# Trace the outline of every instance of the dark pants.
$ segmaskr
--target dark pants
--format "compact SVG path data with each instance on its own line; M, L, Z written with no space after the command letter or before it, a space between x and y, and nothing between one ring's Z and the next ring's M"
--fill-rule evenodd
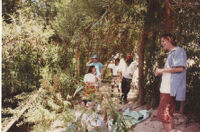
M123 77L122 82L121 88L122 90L122 99L123 101L127 101L127 96L130 90L131 85L130 87L130 85L132 81L132 79L128 79Z

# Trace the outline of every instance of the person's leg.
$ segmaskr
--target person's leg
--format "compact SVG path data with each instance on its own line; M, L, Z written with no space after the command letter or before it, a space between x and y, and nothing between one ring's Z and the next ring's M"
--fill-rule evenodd
M174 125L173 115L175 108L175 102L173 98L174 97L172 97L168 94L161 94L160 99L160 103L158 108L158 112L157 116L159 120L163 123L164 129L165 127L166 132L170 132L173 129Z
M112 83L111 88L111 97L113 97L114 89L114 85Z
M99 80L98 83L98 88L102 87L101 86L101 80Z
M122 92L121 100L123 101L124 99L126 86L126 81L124 77L122 80L121 90Z
M164 129L165 127L166 132L169 132L173 129L171 123L163 123Z
M124 97L124 103L127 103L128 102L127 97L130 90L130 86L131 82L129 79L126 79L126 87Z
M116 87L118 89L117 77L115 77L114 82L114 86L113 91L115 91ZM119 92L119 91L118 90L118 92ZM116 94L117 94L117 93L116 92Z
M115 92L116 82L116 77L113 77L112 82L112 87L111 91L112 93L111 97L113 97L114 92L115 94L114 90Z
M121 87L121 84L120 79L118 76L117 81L116 88L117 86L118 94L117 94L119 98L121 94L121 89L120 91Z
M120 95L120 84L116 87L118 87L118 92Z
M182 114L184 113L184 101L182 101L181 100L180 105L179 113Z
M111 94L110 93L111 97L113 97L114 85L114 84L113 80L114 82L113 78L112 76L111 85L111 92L110 90Z
M127 91L125 94L124 92L124 97L123 101L126 102L127 102L127 93L128 95Z
M173 117L170 123L171 125L171 129L174 129L174 118Z
M164 127L166 131L167 132L171 132L169 131L173 130L174 126L174 121L172 117L172 120L168 123L166 123L162 122Z
M123 88L124 88L123 91L123 102L127 101L127 79L124 78L123 81L124 79L124 84L125 84Z

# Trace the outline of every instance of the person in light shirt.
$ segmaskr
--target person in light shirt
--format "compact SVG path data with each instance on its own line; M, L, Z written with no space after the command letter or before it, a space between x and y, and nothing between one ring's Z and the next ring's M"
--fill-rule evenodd
M90 102L91 100L91 96L93 93L94 95L97 90L98 83L98 79L95 74L96 74L96 70L95 66L90 66L88 70L88 73L84 76L85 90L84 88L83 100L84 104L81 105L86 106L87 102Z
M127 97L130 90L132 80L134 72L136 71L137 67L137 62L133 61L133 56L131 55L127 55L126 59L125 63L126 62L125 68L121 69L120 76L121 83L122 97L121 97L123 102L126 104L127 103L128 103Z
M165 65L163 69L158 68L155 73L156 76L162 75L162 80L160 88L160 102L157 115L158 119L162 122L164 127L167 132L170 132L173 128L173 114L175 110L175 100L178 101L182 101L180 109L180 112L183 111L183 101L185 100L186 92L186 59L187 59L185 50L183 48L176 46L175 38L173 35L169 34L165 34L161 36L161 45L164 49L165 50L169 51L167 59L165 63Z
M119 89L120 85L120 75L118 71L119 71L119 65L120 59L118 58L116 59L115 60L115 64L109 64L108 67L109 68L111 69L112 75L111 90L111 97L113 97L114 88L117 87L118 89L118 93L120 93L120 87Z

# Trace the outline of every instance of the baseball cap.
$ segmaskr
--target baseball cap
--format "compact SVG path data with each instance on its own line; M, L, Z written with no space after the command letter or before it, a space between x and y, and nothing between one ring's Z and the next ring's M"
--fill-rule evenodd
M92 58L94 59L98 59L98 57L95 53L95 56L94 54Z

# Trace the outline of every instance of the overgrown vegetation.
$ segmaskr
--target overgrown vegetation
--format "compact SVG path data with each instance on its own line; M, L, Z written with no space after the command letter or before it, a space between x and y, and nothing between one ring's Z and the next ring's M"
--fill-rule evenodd
M117 52L123 57L129 53L133 54L138 62L141 58L137 58L139 49L143 49L140 44L144 38L144 47L143 53L144 57L144 71L142 81L143 86L144 102L149 104L153 107L157 106L159 102L159 90L160 78L154 76L154 71L156 67L162 67L167 54L161 49L159 35L167 31L166 22L165 6L165 1L147 0L143 1L123 0L103 0L99 1L95 0L56 0L22 1L17 2L13 0L3 1L3 7L2 66L2 86L3 104L10 102L18 106L18 101L26 100L28 95L35 90L37 90L41 87L43 89L40 95L24 117L24 122L29 122L34 124L33 131L46 131L48 126L57 119L62 119L64 116L68 123L74 119L73 113L69 110L80 103L80 92L83 87L82 78L87 69L85 65L91 55L97 53L101 62L107 64ZM200 20L199 2L195 0L190 0L180 1L171 1L170 6L171 14L171 18L173 25L173 31L177 37L177 43L186 50L188 59L187 80L187 98L185 107L186 113L197 113L196 119L200 120L198 112L200 109L199 97L200 77L200 32L199 34L200 27L199 18ZM5 109L3 113L11 114L15 113L15 111ZM108 109L112 111L110 115L117 113L111 105ZM119 125L122 120L118 117Z
M6 21L3 21L3 35L2 39L3 43L2 50L2 92L3 98L9 95L18 93L24 91L32 91L40 86L39 80L41 79L40 72L41 68L44 66L44 62L43 53L46 49L46 45L49 43L49 39L54 33L52 29L48 26L44 27L44 20L35 17L30 12L29 8L23 10L18 10L16 14L11 15L10 18L12 23L6 23Z

